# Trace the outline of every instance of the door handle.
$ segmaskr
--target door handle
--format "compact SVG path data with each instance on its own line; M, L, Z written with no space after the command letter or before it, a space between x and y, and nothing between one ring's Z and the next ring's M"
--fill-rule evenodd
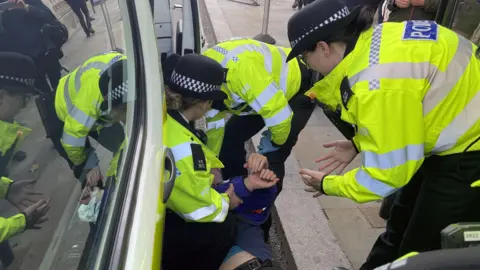
M176 177L176 172L175 159L172 151L168 148L165 149L165 154L164 165L165 175L169 175L169 178L164 182L164 186L163 203L167 202L170 196L173 189ZM169 172L169 174L165 173Z

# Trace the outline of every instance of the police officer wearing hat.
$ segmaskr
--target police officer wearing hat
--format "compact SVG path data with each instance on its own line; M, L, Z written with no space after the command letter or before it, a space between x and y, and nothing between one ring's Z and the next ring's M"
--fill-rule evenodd
M331 196L346 197L358 202L374 201L397 192L396 200L391 210L386 232L378 238L362 270L371 269L392 261L411 251L420 252L442 248L440 231L452 223L480 221L480 190L471 188L472 184L480 178L480 137L480 62L474 54L479 49L468 40L448 29L429 21L409 21L401 23L385 23L371 27L372 17L365 15L363 8L348 9L341 0L318 0L292 16L288 23L288 35L292 48L289 59L301 55L311 68L326 76L306 94L340 111L342 119L355 126L355 135L351 141L341 140L326 145L334 150L316 161L323 163L319 171L302 169L300 173L311 191ZM359 153L363 156L361 166L342 175L329 175L333 171L342 171Z
M13 205L19 209L22 213L6 218L0 218L0 243L5 243L6 240L22 232L26 229L31 229L47 220L45 215L49 208L49 201L45 200L40 200L32 204L35 199L31 196L42 195L37 191L31 190L28 186L34 184L34 180L14 181L8 178L6 168L18 143L32 130L23 127L14 122L14 118L26 104L30 97L38 92L34 86L36 74L36 68L31 58L17 53L4 52L0 52L0 161L0 198L8 200Z
M162 264L162 269L218 269L230 248L234 244L235 220L234 216L229 214L229 209L235 208L239 203L232 186L224 193L219 193L212 188L213 177L211 173L211 169L224 167L221 162L211 150L206 147L206 137L204 133L198 130L190 123L202 117L210 108L213 100L223 100L227 98L226 94L221 91L221 86L225 79L225 71L222 66L215 61L205 56L189 54L179 57L174 55L165 61L164 71L171 74L168 80L167 101L170 107L164 127L165 146L172 150L175 159L176 173L175 185L167 203L167 214L165 222Z

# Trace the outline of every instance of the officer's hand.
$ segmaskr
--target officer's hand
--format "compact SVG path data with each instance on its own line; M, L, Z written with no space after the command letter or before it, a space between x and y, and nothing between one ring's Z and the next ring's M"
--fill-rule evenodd
M395 0L395 5L399 8L408 8L410 5L410 0Z
M48 220L48 217L45 216L48 211L50 208L49 203L50 205L50 199L46 200L43 199L26 208L23 212L25 216L26 220L26 225L25 229L39 229L42 227L36 226Z
M103 180L103 177L99 167L96 167L88 172L86 176L87 184L87 186L92 187L94 187L98 185L99 181Z
M223 178L221 172L221 170L217 168L212 168L211 170L211 174L215 175L214 176L214 180L212 184L215 185L217 185L223 182Z
M22 0L8 0L9 3L15 4L19 7L21 8L25 8L26 6L25 2Z
M263 169L268 169L268 162L266 157L260 154L256 153L252 153L249 157L247 163L244 164L244 167L248 169L253 173L259 172Z
M34 196L42 195L42 192L37 191L32 189L31 186L38 180L35 179L31 180L26 180L13 182L9 187L7 192L6 199L9 202L20 210L23 210L31 204L36 202Z
M302 177L303 182L308 186L305 190L305 191L310 192L314 192L313 197L317 197L324 194L322 191L322 182L324 178L327 174L323 172L310 170L308 169L301 169L299 173Z
M260 172L249 175L250 176L243 181L245 185L249 191L253 191L259 189L266 189L276 185L279 180L279 179L273 171L266 169L262 169Z
M345 168L356 156L357 152L352 142L348 140L340 140L329 143L322 145L326 148L330 148L334 147L333 151L315 160L315 163L325 162L319 168L320 171L324 171L327 175L336 170L340 174Z
M234 187L233 184L230 184L230 185L226 192L229 197L230 202L229 205L229 209L232 210L236 208L241 204L244 202L236 195L234 191Z

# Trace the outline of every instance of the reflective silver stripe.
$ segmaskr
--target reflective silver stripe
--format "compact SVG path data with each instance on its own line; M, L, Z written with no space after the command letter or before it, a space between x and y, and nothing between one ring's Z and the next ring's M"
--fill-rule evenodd
M221 212L217 214L217 215L213 220L213 222L222 222L226 217L229 211L229 205L225 199L223 197L222 200L222 208Z
M457 142L459 138L463 135L476 123L480 120L480 89L476 95L472 98L465 108L459 113L447 127L442 130L440 134L432 151L433 154L442 152L451 149Z
M222 60L221 65L226 68L227 63L231 60L235 62L238 62L238 55L246 51L254 52L258 52L262 54L264 57L264 66L266 70L271 74L272 70L273 61L270 49L264 44L261 45L263 46L258 47L257 45L249 44L244 44L246 45L241 45L229 51L225 49L220 51L221 50L216 50L218 51L225 55L224 59Z
M282 66L281 70L280 79L279 84L280 82L280 89L285 92L285 96L287 93L288 81L287 83L289 70L289 65L286 61L287 56L284 50L280 48L277 48L281 56L281 60Z
M206 118L209 119L207 118L212 118L216 116L219 112L219 111L215 109L212 109L208 111L207 112L205 115Z
M267 104L269 100L271 100L274 96L279 91L277 87L272 83L271 83L254 99L249 105L254 111L258 112Z
M430 80L430 88L424 98L424 115L426 115L441 102L447 97L450 92L457 84L460 79L463 75L472 57L473 44L468 40L457 34L459 40L455 55L444 72L433 73L433 76Z
M391 169L406 163L406 162L414 160L421 160L425 156L424 151L424 144L412 144L400 149L388 152L389 153L379 154L368 151L361 151L363 165L368 168L387 169Z
M96 119L88 115L76 107L74 107L70 113L70 116L76 120L77 122L81 124L85 127L89 129L95 124L96 120Z
M71 98L69 92L69 80L71 76L71 73L70 73L65 80L64 91L64 98L67 108L69 115L73 108L73 104L71 100Z
M370 47L369 60L369 67L371 67L379 64L380 52L381 41L381 37L383 25L379 24L380 25L376 25L373 31L371 43ZM380 85L380 80L376 79L373 79L369 81L369 88L370 90L374 90L379 89Z
M80 137L82 138L75 137L64 132L63 131L62 138L62 142L65 144L75 147L85 147L86 139L86 137Z
M208 206L200 208L190 213L186 214L184 214L180 213L180 214L184 219L196 221L206 217L214 213L217 209L215 205L213 204Z
M207 122L207 130L217 129L219 128L223 128L225 125L225 119L221 119L216 121L211 122Z
M357 82L363 81L372 81L376 80L381 81L379 80L383 78L394 79L402 79L406 78L419 79L424 79L429 77L429 75L436 71L437 68L435 66L428 62L410 63L412 62L396 62L390 63L380 64L366 68L354 75L349 78L349 82L352 88Z
M359 168L355 176L357 183L361 185L367 189L371 192L377 195L382 197L386 197L391 194L395 192L397 189L386 184L378 180L373 178L366 172L361 168Z
M272 117L268 118L264 118L265 123L267 127L271 127L279 124L289 117L292 113L292 111L289 105L286 105L282 110Z
M80 90L81 86L81 78L84 72L85 72L91 69L99 69L99 73L101 74L105 71L114 63L120 60L123 56L124 55L117 55L114 57L107 63L99 61L93 61L86 64L78 69L76 73L75 80L75 89L77 93Z
M192 154L190 143L191 142L187 142L175 146L171 148L171 150L175 159L176 162L181 160L184 158L191 156Z

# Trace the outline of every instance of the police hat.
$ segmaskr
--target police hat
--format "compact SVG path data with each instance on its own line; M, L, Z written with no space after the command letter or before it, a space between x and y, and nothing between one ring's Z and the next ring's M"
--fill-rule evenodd
M195 54L188 54L181 57L178 61L167 84L170 89L184 96L205 100L223 100L227 98L227 95L220 89L225 80L226 74L226 70L216 61L206 56Z
M162 67L164 83L167 84L167 83L170 79L174 69L181 57L181 55L175 54L170 54L162 63Z
M25 55L17 53L11 52L0 52L0 89L11 91L21 91L25 93L40 93L34 86L37 73L35 64L31 58Z
M109 68L102 73L99 80L99 87L103 97L104 101L101 105L101 110L104 111L110 110L114 107L126 102L126 97L128 89L128 80L126 66L127 61L125 58L117 61L110 65Z
M286 59L288 61L305 51L310 50L318 41L325 41L339 30L346 27L354 21L358 16L361 7L357 7L351 12L342 0L317 0L298 11L288 20L288 36L292 50Z

